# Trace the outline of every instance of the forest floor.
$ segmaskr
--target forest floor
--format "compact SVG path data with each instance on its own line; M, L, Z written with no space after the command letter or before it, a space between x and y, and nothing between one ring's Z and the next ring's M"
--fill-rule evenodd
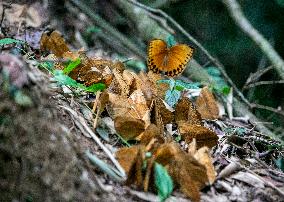
M173 107L164 106L159 100L163 100L168 85L160 87L155 82L163 77L148 73L132 72L121 62L117 62L117 54L111 54L101 43L99 48L82 50L78 48L85 43L81 36L74 34L73 39L68 32L60 27L62 23L44 13L40 3L21 5L13 4L6 8L1 21L0 39L8 38L16 41L2 41L0 59L0 201L159 201L164 194L159 192L159 185L154 186L157 176L153 177L151 159L164 165L174 179L175 187L167 201L215 201L284 201L284 174L280 168L284 163L276 160L283 155L283 145L256 130L254 124L245 117L229 118L226 114L206 117L206 111L199 114L193 106L201 104L183 99ZM66 58L72 59L68 76L49 67L47 62L56 61L55 68L65 71ZM65 40L51 31L45 32L49 26L60 29ZM101 86L94 86L96 92L86 88L100 82L107 86L104 91L97 91ZM214 100L211 95L209 106L204 110L214 114ZM84 69L97 67L99 74L86 73ZM75 71L72 65L77 67L76 58L81 58L80 70ZM147 160L148 171L142 170L143 164ZM128 175L127 185L122 182L126 179L122 166ZM147 153L152 153L154 158L147 159ZM71 26L81 28L80 22ZM49 52L42 51L44 46ZM202 180L199 174L207 178ZM116 156L121 165L117 164ZM40 11L41 15L37 14L36 10ZM68 23L77 21L73 19Z

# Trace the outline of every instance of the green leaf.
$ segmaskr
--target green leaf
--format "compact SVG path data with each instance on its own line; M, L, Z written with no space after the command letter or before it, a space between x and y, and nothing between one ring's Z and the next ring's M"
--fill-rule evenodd
M23 44L26 42L23 41L10 38L2 38L4 39L0 39L0 46L5 45L7 45L15 43L19 43Z
M157 163L155 163L154 169L155 183L158 193L160 200L163 201L169 197L173 190L173 182L166 169L161 165Z
M198 86L202 85L198 82L196 82L188 83L181 80L176 80L175 83L175 87L177 90L182 89L179 91L186 89L199 89L200 87Z
M181 92L177 90L167 90L166 92L165 101L168 105L172 107L177 103L180 98L181 94Z
M77 67L81 62L81 60L82 59L78 58L75 60L70 62L67 66L67 68L66 66L63 70L63 73L68 75L71 71Z
M53 71L54 77L54 79L59 83L62 85L67 85L71 87L78 87L83 89L87 88L85 86L77 82L68 76L64 74L62 70L55 70Z
M281 169L282 172L284 172L284 159L281 155L275 162L278 168Z
M211 75L211 76L215 82L215 85L213 86L213 90L218 93L222 94L226 96L229 94L230 90L230 88L225 81L221 76L221 74L220 70L216 67L209 67L206 69L209 75Z
M105 89L106 87L107 86L103 83L95 83L97 84L92 84L92 85L88 87L87 86L85 90L89 92L94 92L94 93L100 90L101 91Z
M230 92L230 87L226 85L226 86L223 87L222 92L223 94L227 96Z
M39 69L40 68L43 68L50 72L51 72L55 69L53 68L54 66L54 62L48 61L44 62L42 62L38 64Z

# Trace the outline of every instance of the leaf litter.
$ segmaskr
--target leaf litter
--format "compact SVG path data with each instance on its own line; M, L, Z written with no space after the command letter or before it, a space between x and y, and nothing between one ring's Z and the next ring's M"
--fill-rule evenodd
M93 120L84 120L80 112L65 102L62 108L69 112L78 128L88 138L93 138L111 160L101 161L95 153L87 151L86 155L102 172L106 173L115 181L124 181L128 185L144 191L158 193L160 200L164 200L172 194L176 194L173 190L180 190L193 201L206 200L206 197L212 195L212 200L219 197L217 193L203 191L209 186L219 191L226 191L225 198L233 200L244 186L249 186L259 190L268 186L280 194L284 194L278 186L284 186L272 174L266 173L264 176L269 179L270 183L264 182L262 170L276 163L271 160L266 160L269 156L281 156L282 149L278 142L267 139L261 134L247 127L254 127L249 123L239 122L237 127L227 119L219 116L219 109L216 99L207 86L203 87L196 100L188 98L182 92L183 88L177 90L171 87L169 82L158 82L164 78L157 74L141 72L137 73L127 70L122 62L97 58L88 58L84 50L71 51L58 31L43 34L40 43L42 51L48 51L53 52L42 60L52 60L54 67L52 77L63 85L73 88L79 96L88 96L88 87L95 85L89 92L97 94L94 102L83 101L71 95L72 101L79 105L87 104L93 115ZM92 130L92 129L108 127L108 131L114 131L122 142L116 145L115 159L109 148L105 146ZM105 144L116 137L111 136L104 140ZM171 135L166 128L169 124L173 130ZM243 128L247 133L237 132L238 128ZM236 186L231 185L233 181L243 183ZM104 84L103 88L97 87L99 83ZM175 136L181 136L180 140L176 141ZM232 158L235 166L228 168L232 163ZM123 142L127 143L128 147L123 147ZM111 161L114 167L108 166ZM265 197L260 194L254 197ZM218 124L217 119L223 123ZM265 153L268 149L271 153ZM248 168L251 172L245 172ZM183 82L181 86L186 86Z

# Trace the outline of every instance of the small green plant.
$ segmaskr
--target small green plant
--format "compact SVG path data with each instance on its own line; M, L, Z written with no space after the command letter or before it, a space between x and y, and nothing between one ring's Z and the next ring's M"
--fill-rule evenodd
M63 73L68 75L71 71L75 69L80 63L81 65L81 59L79 58L75 59L77 60L72 61L63 69Z
M211 75L211 76L215 82L215 85L213 87L213 91L214 91L218 93L220 93L226 96L230 93L230 87L226 84L225 80L221 77L221 73L219 69L215 67L209 67L206 69L209 75Z
M81 63L80 59L75 59L77 60L71 61L63 70L59 70L55 69L54 70L53 63L49 62L40 63L39 66L45 69L50 73L53 75L53 79L59 83L60 85L64 85L79 89L85 91L89 92L94 93L100 90L101 91L105 89L106 87L107 86L103 83L96 83L89 86L88 87L83 84L79 83L67 75L65 74L68 74Z
M155 185L157 189L158 193L158 195L161 201L165 201L171 194L173 190L173 182L166 169L161 164L157 163L155 163L154 167Z
M2 46L16 43L23 44L25 44L25 42L23 41L10 38L2 38L4 39L0 39L0 46Z
M157 82L158 84L162 83L166 83L169 84L169 88L166 92L165 98L165 102L170 106L172 107L177 103L180 98L181 95L181 91L188 89L199 89L200 83L188 83L181 80L167 79L169 80L160 80Z

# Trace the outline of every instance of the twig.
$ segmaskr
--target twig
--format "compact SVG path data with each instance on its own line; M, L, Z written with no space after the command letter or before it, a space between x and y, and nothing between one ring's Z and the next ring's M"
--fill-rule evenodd
M152 2L150 6L153 8L159 8L169 5L171 2L171 0L157 0L153 2L153 4Z
M280 80L278 81L263 81L257 82L244 86L243 89L247 89L262 85L266 85L279 84L284 84L284 80Z
M256 30L246 18L243 13L239 4L236 0L223 0L223 2L227 7L229 11L231 16L234 20L235 22L243 31L245 33L256 43L267 57L273 65L273 66L278 73L282 80L283 78L284 80L284 62L277 52L274 49L268 41Z
M283 111L280 109L276 109L272 107L264 105L253 103L251 103L251 107L254 108L262 109L270 111L281 115L284 116L284 111Z
M77 0L72 0L70 1L86 14L97 24L104 30L109 34L112 35L122 43L134 52L134 53L143 58L145 58L145 55L135 44L113 27L106 21L102 18L94 13L84 2Z
M83 127L95 141L101 148L106 154L116 167L118 169L119 173L122 178L126 179L126 175L124 170L120 165L116 159L115 159L113 155L104 145L91 129L87 126L85 122L83 123L81 123ZM65 106L58 106L63 108L69 112L74 116L77 116L77 113L73 110L72 109Z
M133 4L150 12L158 14L162 16L174 25L177 29L191 41L204 53L213 64L217 66L224 77L231 86L232 86L234 90L241 99L249 106L250 106L250 103L249 102L239 90L234 83L227 74L225 70L223 65L206 50L197 40L193 37L180 25L171 17L161 10L160 9L156 9L146 6L145 5L140 3L133 0L126 0L129 2Z
M250 74L246 81L245 85L243 86L245 86L252 83L257 82L261 76L270 70L274 68L273 67L272 65L264 69L261 69L255 72Z
M94 120L93 118L93 125L94 129L96 129L99 116L100 112L100 108L101 108L99 99L101 94L101 91L97 91L96 94L96 99L93 105L93 109L92 110L95 115L96 113L95 118ZM97 109L97 113L96 111Z
M260 180L265 184L270 187L274 189L280 194L284 197L284 192L280 189L267 180L264 179L253 171L240 164L240 163L230 159L224 156L224 157L227 161L236 163L237 164L242 168L246 170L248 172L252 174Z

